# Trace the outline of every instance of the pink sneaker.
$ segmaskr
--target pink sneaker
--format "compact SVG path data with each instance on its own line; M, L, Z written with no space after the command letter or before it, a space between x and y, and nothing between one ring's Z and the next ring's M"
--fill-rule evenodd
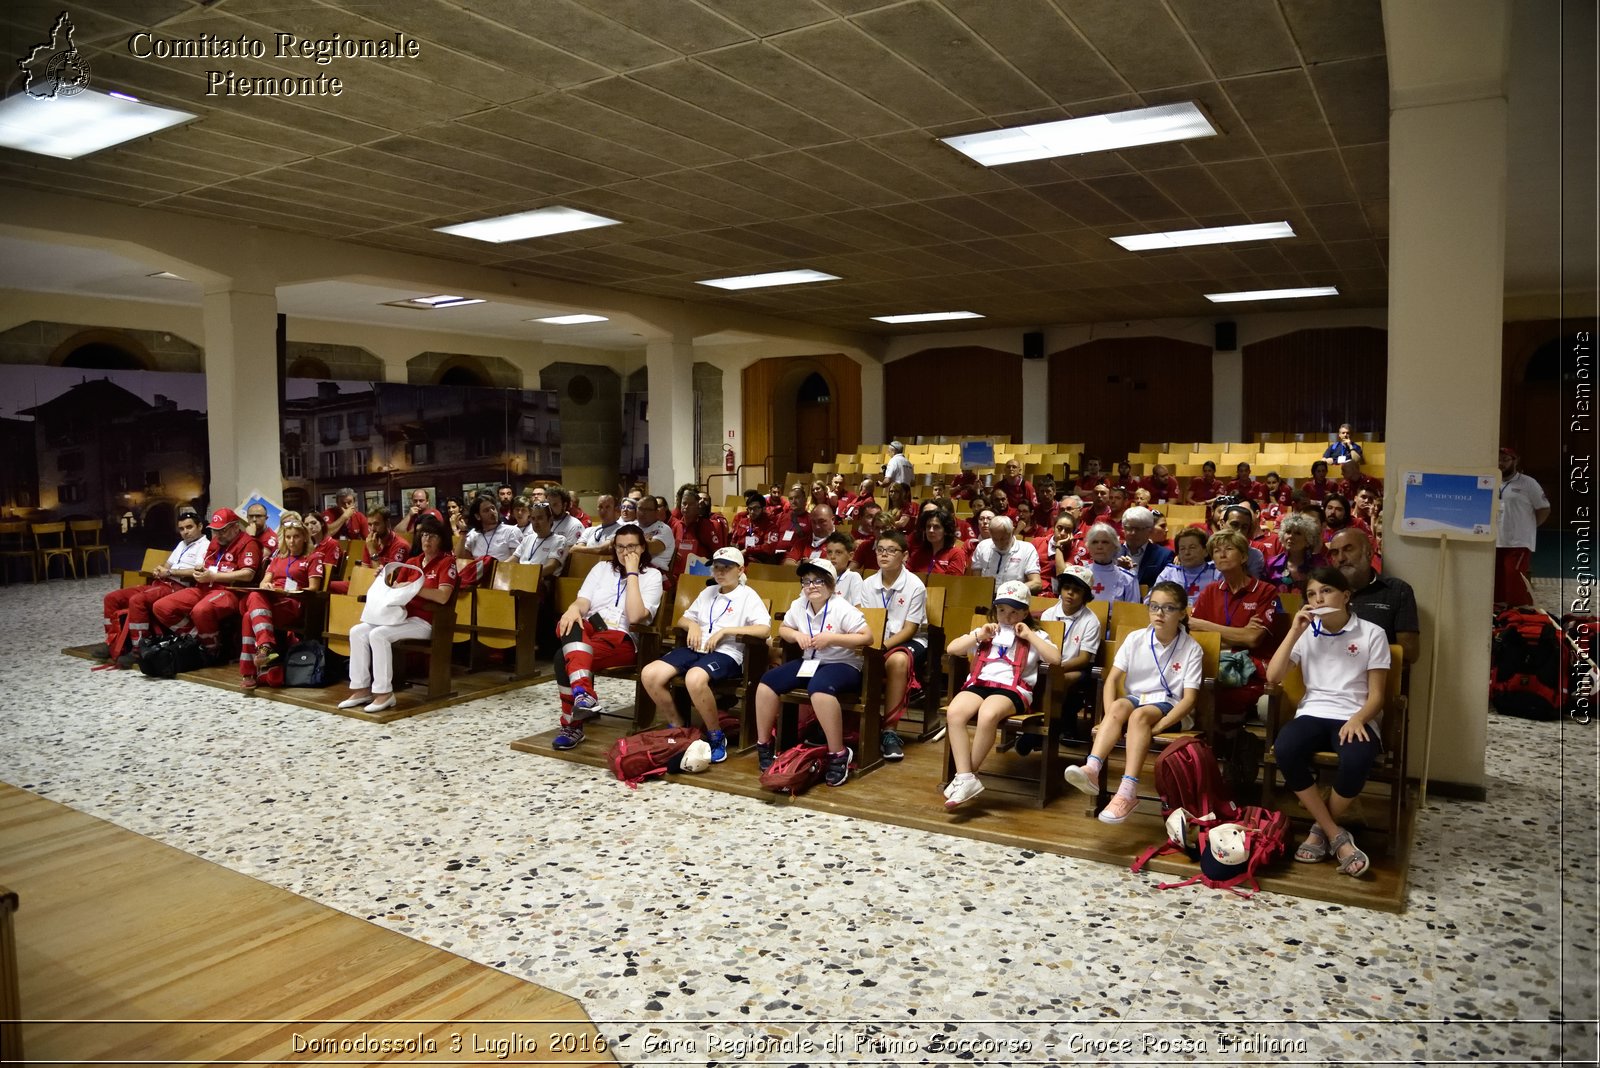
M1080 791L1091 796L1098 795L1100 787L1100 768L1092 768L1087 765L1071 765L1066 768L1064 772L1065 781Z
M1098 815L1099 821L1111 824L1121 824L1133 812L1137 804L1137 796L1133 794L1118 792Z

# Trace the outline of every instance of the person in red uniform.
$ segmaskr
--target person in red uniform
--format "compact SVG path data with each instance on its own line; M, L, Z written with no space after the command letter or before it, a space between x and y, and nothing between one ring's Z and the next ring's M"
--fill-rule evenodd
M283 671L278 648L278 632L297 625L304 616L304 605L297 591L320 590L324 573L324 558L310 548L305 526L301 520L287 520L280 525L279 534L284 552L271 558L265 566L259 588L245 595L241 620L240 670L244 689L254 688L259 680L270 686L282 686Z
M1060 504L1057 494L1057 485L1053 476L1045 472L1035 478L1033 484L1036 491L1037 501L1034 513L1035 522L1042 531L1048 531L1053 525L1060 508Z
M997 517L1002 515L1014 520L1016 515L1015 502L1004 490L997 486L990 490L989 499L989 508Z
M1122 486L1113 484L1107 487L1107 511L1099 521L1112 526L1120 538L1122 517L1130 505L1130 492Z
M1223 485L1216 477L1216 464L1210 460L1203 462L1201 475L1190 480L1187 497L1188 503L1195 504L1205 504L1226 492Z
M1112 482L1113 486L1120 487L1126 491L1129 501L1133 496L1134 491L1142 484L1140 479L1133 474L1131 462L1125 461L1118 461L1118 470L1116 478Z
M1342 466L1343 479L1339 483L1339 493L1352 500L1364 488L1370 490L1375 497L1382 500L1384 489L1382 480L1363 474L1360 460L1350 460Z
M1254 666L1254 675L1240 686L1218 686L1213 696L1220 729L1231 734L1250 716L1264 690L1265 667L1283 636L1286 623L1274 584L1251 577L1246 569L1249 544L1242 533L1229 529L1214 533L1207 543L1220 578L1203 589L1195 602L1189 624L1191 632L1219 632L1224 652L1244 651Z
M1254 478L1250 463L1240 462L1237 466L1235 479L1227 484L1227 493L1238 498L1260 501L1267 499L1268 491L1266 484Z
M205 652L214 659L218 651L218 637L221 625L239 614L242 600L239 588L254 585L264 562L259 545L245 530L245 523L232 509L220 508L212 513L208 524L215 534L203 567L194 573L195 587L178 591L155 602L152 613L157 623L172 633L182 634L193 631Z
M831 505L820 503L812 506L809 523L809 534L803 537L797 536L790 545L782 561L786 566L797 567L802 561L826 558L824 543L827 537L836 531L835 514Z
M1105 481L1100 471L1100 462L1098 458L1086 456L1082 473L1072 488L1076 493L1087 501L1093 498L1096 488Z
M983 490L975 470L968 468L963 470L948 484L948 492L951 499L970 500Z
M402 623L377 625L361 622L352 627L349 638L351 652L349 673L351 692L338 708L360 708L369 713L378 713L394 707L393 680L393 643L403 640L428 638L431 634L434 606L447 604L456 592L457 573L449 535L443 525L426 516L417 523L417 531L422 553L411 566L396 569L399 581L404 582L414 566L422 572L422 586L405 606L406 618Z
M444 523L444 516L429 504L427 490L418 488L410 492L410 505L406 514L396 526L396 530L415 542L415 527L418 520L425 515L430 515Z
M1054 591L1056 587L1055 577L1064 572L1081 550L1082 536L1076 525L1076 513L1064 509L1052 528L1032 541L1040 562L1040 575L1047 591Z
M678 487L678 506L670 523L676 542L673 569L673 576L682 575L687 567L688 558L692 555L708 561L716 550L730 544L731 535L726 519L717 513L704 514L697 486L691 483Z
M128 667L133 661L131 652L148 633L151 608L158 600L192 585L194 571L203 564L209 546L199 514L192 508L183 508L177 514L177 530L180 540L165 562L154 569L147 584L115 590L105 595L103 602L106 642L91 648L91 654L100 659L128 657Z
M745 558L751 562L773 564L780 563L795 540L794 530L784 521L781 512L769 508L768 498L754 489L745 494L746 508L736 516L732 531L732 545L740 549Z
M380 570L387 563L405 560L411 553L411 546L402 538L390 529L390 514L388 508L380 505L371 510L364 518L368 532L363 543L361 566ZM336 594L347 594L349 589L349 581L333 581L327 586L330 592ZM325 549L319 547L318 552L326 560L327 554Z
M1323 459L1312 463L1312 477L1308 480L1301 482L1298 487L1308 500L1321 502L1330 494L1338 492L1337 484L1327 479L1328 465Z
M325 569L330 573L336 573L344 557L344 551L338 539L326 535L324 526L320 513L312 511L302 517L302 522L306 529L308 540L314 551L323 558Z
M1003 490L1007 501L1013 506L1025 500L1031 505L1037 507L1038 499L1036 485L1023 478L1021 463L1013 459L1006 462L1005 475L994 487Z
M358 508L356 491L352 488L347 487L339 490L336 496L336 504L323 512L322 519L325 529L325 536L348 539L355 538L365 538L368 533L367 519Z
M1150 492L1152 503L1161 504L1178 501L1180 497L1178 481L1164 464L1155 464L1150 475L1147 475L1141 484Z
M955 533L954 517L945 508L923 512L919 522L918 546L911 554L906 565L912 572L925 578L933 573L959 575L966 574L969 561L968 552Z
M245 532L255 539L261 548L264 560L276 553L278 546L278 534L268 524L267 510L263 503L256 501L247 505Z

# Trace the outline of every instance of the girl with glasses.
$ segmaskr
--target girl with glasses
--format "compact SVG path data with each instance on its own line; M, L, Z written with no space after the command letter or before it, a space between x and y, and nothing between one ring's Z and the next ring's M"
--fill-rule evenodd
M1103 697L1105 714L1085 764L1069 766L1064 773L1067 782L1088 795L1098 795L1106 761L1119 739L1126 733L1124 771L1117 793L1097 817L1104 823L1121 824L1136 806L1138 777L1153 736L1171 729L1193 729L1193 714L1203 677L1201 648L1185 629L1189 606L1183 588L1172 582L1160 582L1153 588L1147 606L1151 625L1121 638L1113 665L1105 678ZM1125 684L1126 696L1118 696Z

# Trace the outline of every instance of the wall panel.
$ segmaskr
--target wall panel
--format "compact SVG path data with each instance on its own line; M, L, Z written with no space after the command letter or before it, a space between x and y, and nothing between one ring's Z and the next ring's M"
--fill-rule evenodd
M1053 442L1083 442L1107 469L1136 449L1142 441L1208 441L1212 422L1212 351L1208 346L1171 338L1170 337L1103 338L1049 355L1049 428Z
M1020 442L1023 430L1022 404L1022 356L976 345L924 350L885 365L886 432L904 438L941 435L1007 435Z
M1244 367L1243 429L1247 440L1262 432L1332 433L1341 422L1349 422L1360 432L1384 431L1386 421L1388 332L1379 328L1354 326L1302 330L1246 345L1242 351Z

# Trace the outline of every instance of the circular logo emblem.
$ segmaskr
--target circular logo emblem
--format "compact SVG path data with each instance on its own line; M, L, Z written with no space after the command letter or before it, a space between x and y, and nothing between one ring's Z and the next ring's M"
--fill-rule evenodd
M54 95L68 97L79 94L89 85L91 72L90 65L78 50L73 49L57 53L51 57L46 68L46 76L54 85Z

